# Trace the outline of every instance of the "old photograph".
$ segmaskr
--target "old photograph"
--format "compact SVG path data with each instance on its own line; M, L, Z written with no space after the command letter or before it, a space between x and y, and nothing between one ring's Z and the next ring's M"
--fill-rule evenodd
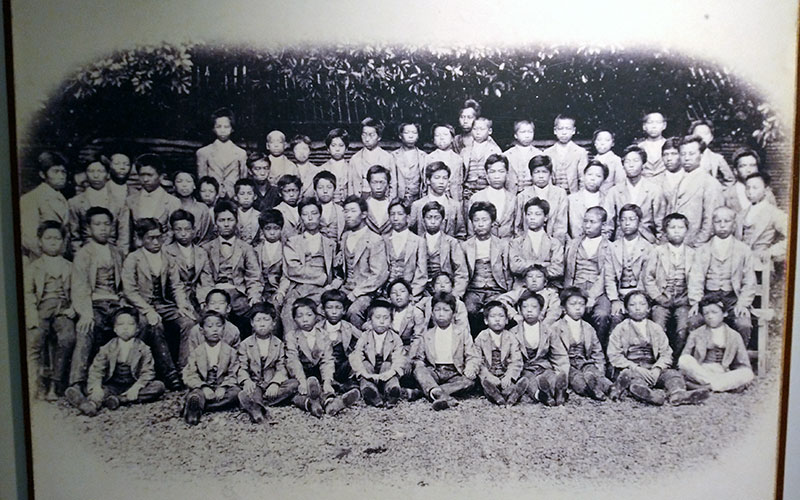
M279 9L248 1L225 15L207 4L137 7L86 1L84 14L12 3L20 298L25 311L21 339L27 383L33 490L37 498L332 497L442 498L517 497L577 498L774 497L779 473L780 411L793 249L796 25L780 21L798 9L789 3L747 24L761 46L751 52L734 35L698 37L701 47L645 30L631 40L567 36L525 35L511 12L484 21L504 36L457 37L460 20L480 32L480 4L445 10L393 2L381 13L317 3ZM632 23L708 26L708 34L735 26L721 1L700 12L618 12ZM227 34L224 28L257 16L275 31ZM399 10L421 26L379 34ZM722 53L736 52L762 66L743 70ZM158 25L185 13L186 25L173 30ZM33 19L54 33L34 41ZM100 25L92 42L77 28ZM780 44L791 51L762 58Z

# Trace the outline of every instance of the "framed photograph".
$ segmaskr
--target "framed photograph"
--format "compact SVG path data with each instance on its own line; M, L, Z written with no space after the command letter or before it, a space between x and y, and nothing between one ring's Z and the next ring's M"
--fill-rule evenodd
M796 146L797 4L712 1L644 5L632 2L381 2L142 2L9 0L7 26L20 332L25 383L30 476L34 498L263 498L396 498L585 498L781 498L796 232Z

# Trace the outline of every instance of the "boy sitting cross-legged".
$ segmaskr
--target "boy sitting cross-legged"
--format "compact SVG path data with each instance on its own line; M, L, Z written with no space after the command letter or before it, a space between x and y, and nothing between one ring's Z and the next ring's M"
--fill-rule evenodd
M556 406L565 403L568 384L569 356L560 338L552 335L553 330L544 327L540 320L540 313L545 301L541 295L528 291L524 291L516 304L522 319L511 331L519 343L523 360L522 377L528 380L528 394L534 399L548 406Z
M436 292L432 298L434 327L428 329L416 340L412 350L414 354L413 373L424 394L432 401L434 410L441 410L456 406L457 402L452 398L453 394L467 390L472 387L479 368L480 359L474 348L473 341L466 323L454 323L454 314L456 307L456 299L452 294L445 292Z
M532 264L520 275L522 279L522 286L514 288L508 292L494 298L504 304L510 318L517 323L522 322L522 317L517 308L517 303L526 292L540 295L544 301L540 309L540 322L546 326L560 319L562 311L559 295L557 289L549 285L545 268L537 264Z
M187 363L182 372L184 383L189 389L182 414L189 425L197 425L203 412L225 409L236 404L240 390L237 384L238 358L234 349L222 341L222 336L225 319L223 315L215 311L207 311L201 316L200 324L205 341L191 352Z
M266 406L274 406L286 400L296 392L299 384L297 380L288 378L285 362L284 343L275 336L278 323L277 311L271 304L257 303L251 308L250 313L253 335L241 342L237 351L238 367L237 380L242 389L238 396L240 406L249 414L253 423L263 423L269 416Z
M320 300L325 320L318 326L331 342L334 365L334 375L332 384L342 393L352 388L358 387L350 364L349 357L354 350L358 340L361 336L362 332L344 318L348 303L346 296L341 290L326 290L322 295Z
M622 393L627 390L639 401L659 406L668 401L671 405L690 404L697 404L708 398L710 390L706 389L699 389L687 391L684 379L680 372L670 368L672 361L672 352L663 329L652 321L647 319L650 309L646 293L637 289L625 295L625 304L629 317L615 328L610 336L607 354L610 362L615 369L619 371L615 385L615 391Z
M484 308L485 321L488 328L479 333L474 342L475 348L479 354L481 364L478 375L484 394L490 401L498 405L515 405L528 389L529 383L527 378L520 378L523 365L521 352L519 344L514 335L506 329L508 318L503 304L497 301L490 301Z
M363 399L369 405L379 407L385 406L390 407L395 406L402 394L399 379L404 373L407 362L402 341L398 334L391 330L392 316L392 305L385 300L377 299L370 304L368 315L372 327L362 333L350 358L350 364L358 379Z

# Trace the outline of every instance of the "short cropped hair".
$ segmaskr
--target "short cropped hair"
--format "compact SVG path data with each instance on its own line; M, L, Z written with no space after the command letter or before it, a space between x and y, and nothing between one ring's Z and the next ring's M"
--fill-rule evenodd
M584 302L588 301L587 295L579 288L573 286L564 288L560 294L560 300L562 307L566 305L567 301L572 297L579 297L584 300Z
M232 213L234 218L238 221L238 212L237 207L234 202L226 199L221 199L216 202L213 210L215 219L222 213L226 211Z
M523 211L523 215L525 215L530 207L535 206L540 208L543 212L545 216L548 216L550 211L550 205L547 200L536 197L530 199L525 203Z
M447 304L453 312L456 310L456 300L455 296L450 293L446 292L435 292L431 299L431 307L433 308L436 304L441 303Z
M66 227L59 222L54 220L46 220L39 224L37 231L37 237L41 238L43 236L44 232L50 229L54 229L58 230L61 235L62 239L67 237L67 232Z
M439 171L447 171L448 177L452 175L451 168L443 162L439 161L435 161L425 166L425 175L426 179L430 180L432 178L433 174Z
M662 231L666 232L666 229L669 223L670 222L675 220L682 221L685 225L688 230L689 224L688 218L684 215L680 213L670 213L664 217L662 225Z
M569 120L573 122L573 126L575 126L577 121L574 117L575 116L565 113L560 113L555 117L554 122L554 127L558 127L558 122L564 120Z
M487 302L483 308L483 314L484 318L487 318L492 309L498 308L507 316L505 317L509 316L503 303L497 300L492 300Z
M627 155L633 153L638 154L641 159L643 164L646 164L648 160L646 151L640 147L635 145L627 146L623 151L622 158L624 159Z
M410 215L410 208L408 205L404 204L403 200L402 200L398 198L394 198L389 204L387 208L387 212L391 212L392 208L399 206L402 208L406 215Z
M105 207L93 206L88 209L86 213L86 220L91 222L92 218L99 215L104 215L108 217L109 221L113 223L114 219L113 215L109 209Z
M514 121L513 128L514 133L518 132L522 125L530 125L534 131L535 134L535 127L534 123L530 120L526 119L521 119L523 120L518 120Z
M528 163L528 168L532 174L534 169L540 167L544 167L552 173L552 160L549 156L545 155L535 155L530 159Z
M350 306L350 302L346 294L342 291L338 289L333 289L324 291L321 296L320 303L324 306L329 302L338 302L346 308Z
M204 327L208 319L214 317L220 319L224 325L226 321L225 315L219 312L211 310L205 310L201 315L199 323L201 327Z
M252 188L255 194L256 188L256 184L254 180L250 178L241 178L236 181L234 185L234 194L238 194L240 188L244 186L248 186Z
M127 306L123 306L118 309L112 314L111 323L112 325L116 324L117 318L123 315L128 315L132 317L138 327L139 321L139 313L135 307Z
M375 310L382 308L387 309L391 314L393 310L392 304L388 301L384 299L379 298L372 301L368 308L367 317L371 318Z
M314 197L309 196L300 200L297 205L297 211L299 215L302 215L302 211L305 207L310 206L315 206L320 214L322 213L322 208L320 202Z
M693 143L697 143L701 153L704 152L707 146L701 138L697 135L687 135L689 136L684 136L681 140L679 144L679 148L686 145Z
M316 315L317 311L317 304L312 298L308 297L301 297L292 302L292 318L295 318L297 315L297 311L302 307L309 307Z
M497 211L496 207L492 203L484 201L477 201L472 204L469 209L468 214L469 220L472 221L476 213L483 211L487 212L494 223L497 219Z
M39 171L45 173L51 168L55 166L63 166L66 168L68 163L65 157L61 153L54 151L44 151L37 156L37 166Z
M412 126L416 128L418 134L421 134L421 126L419 123L411 122L404 122L400 124L399 124L397 128L398 137L401 136L406 126Z
M141 155L136 158L135 163L135 167L139 170L144 167L151 167L159 174L163 173L165 168L164 162L158 154L152 153L147 153Z
M335 128L330 130L325 139L325 143L326 147L330 147L333 139L337 138L341 139L345 146L345 148L349 147L349 133L343 128Z
M385 167L381 165L373 165L367 170L366 177L367 181L371 182L373 176L381 174L385 175L387 179L387 182L391 182L391 174L389 170Z
M613 142L616 138L616 134L613 131L608 128L604 128L602 127L595 130L594 131L592 137L592 142L596 141L596 140L600 133L606 132L607 133L611 135Z
M218 118L228 118L230 123L233 128L236 122L234 113L228 108L223 107L216 110L211 114L211 121L212 129L215 124Z
M313 186L315 190L320 180L327 180L332 183L333 187L336 188L337 186L336 176L332 172L325 170L319 172L314 176L313 181Z
M269 159L269 155L264 153L258 152L253 152L248 155L246 162L247 167L251 169L255 163L261 162L265 162L269 166L271 166L271 162Z
M738 164L739 160L745 157L751 157L755 158L756 162L756 166L760 169L761 165L761 159L757 152L752 149L744 147L736 150L733 156L732 161L734 168L738 168Z
M708 127L712 135L714 134L714 125L710 120L706 119L699 119L691 122L688 131L688 135L693 135L696 128L703 125Z
M600 215L603 222L607 221L608 217L608 213L605 208L604 208L600 206L595 206L587 209L584 215L589 212L596 213Z
M517 301L515 306L518 308L527 300L532 298L536 300L539 304L540 308L543 308L545 301L543 296L538 293L529 291L530 290L525 290Z
M769 175L765 172L754 172L746 177L744 180L745 183L751 179L758 178L762 180L766 187L770 185L770 179Z
M671 137L666 139L661 149L662 153L665 151L672 149L679 150L682 139L678 137Z
M209 176L202 176L198 181L198 188L204 184L208 184L213 186L218 194L220 189L220 185L216 178Z
M395 286L399 284L406 288L410 295L412 293L411 286L404 278L400 277L393 280L388 283L385 290L390 291Z
M586 166L583 171L585 175L589 168L594 167L598 167L602 169L604 179L608 178L610 172L608 166L602 162L595 160L590 160Z
M281 176L277 183L277 187L281 192L286 186L294 184L298 189L302 189L302 181L298 176L290 174L285 175Z
M488 118L482 116L478 116L477 118L476 116L475 122L483 122L487 124L487 128L492 128L493 124L492 120Z
M188 221L194 227L195 222L195 218L193 214L187 210L181 209L177 209L170 215L169 219L169 223L171 227L177 222L181 220Z
M507 171L509 170L509 161L507 157L499 153L495 153L488 156L484 164L485 171L487 170L493 165L497 163L502 163Z
M278 322L278 313L274 305L266 302L257 302L251 306L247 312L251 322L252 322L256 315L257 314L265 314L271 317L274 321Z
M273 209L268 209L261 213L258 220L259 226L263 229L266 225L271 224L276 224L282 228L284 224L284 219L283 214L279 210Z
M374 119L370 117L367 117L360 122L362 133L364 127L370 127L375 129L378 137L382 137L385 127L384 123L380 120Z
M621 219L623 213L627 212L631 212L635 213L640 221L643 217L643 213L641 209L637 204L629 203L622 206L619 211L618 217Z
M425 204L422 209L422 214L423 218L432 210L439 212L443 219L445 216L445 208L441 204L436 201L430 201Z
M442 277L446 277L449 281L451 284L451 286L454 285L454 278L452 274L446 271L440 271L433 276L432 283L436 283L437 280Z
M361 196L355 195L350 195L343 201L342 206L343 208L349 204L354 203L358 205L362 213L368 212L368 206L365 200Z
M213 288L206 296L206 303L212 295L221 295L229 306L231 303L231 296L227 290L220 288Z
M158 229L160 231L162 231L161 227L158 221L154 218L149 217L138 219L135 223L135 232L137 236L141 238L145 236L150 231Z

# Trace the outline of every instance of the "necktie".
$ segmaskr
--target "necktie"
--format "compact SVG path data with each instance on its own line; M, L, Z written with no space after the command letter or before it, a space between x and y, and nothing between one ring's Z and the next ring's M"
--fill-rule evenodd
M218 368L217 366L213 366L208 370L206 380L207 384L211 386L215 386L217 384L218 372Z

